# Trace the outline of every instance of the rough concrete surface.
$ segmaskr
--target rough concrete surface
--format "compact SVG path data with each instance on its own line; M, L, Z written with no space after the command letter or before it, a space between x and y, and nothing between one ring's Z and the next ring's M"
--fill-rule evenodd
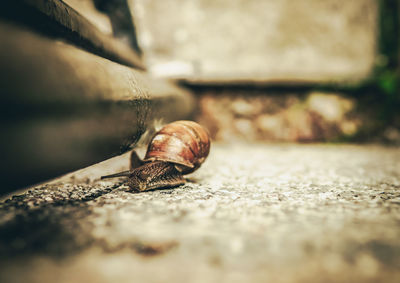
M150 71L157 75L189 80L197 82L213 82L217 83L234 81L255 82L324 82L356 80L365 79L371 72L375 63L377 28L377 0L355 0L351 1L341 0L299 0L295 1L285 0L195 0L191 1L179 0L162 1L148 0L130 0L133 15L138 32L138 38Z
M67 182L68 178L60 179L63 183L54 182L42 185L4 200L0 204L0 282L331 282L398 282L400 273L400 149L379 146L331 145L213 144L208 161L190 177L187 184L177 188L131 194L121 180L98 181L94 180L76 184Z

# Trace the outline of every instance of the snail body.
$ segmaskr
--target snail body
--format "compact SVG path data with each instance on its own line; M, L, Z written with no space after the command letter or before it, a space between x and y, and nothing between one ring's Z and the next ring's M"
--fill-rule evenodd
M149 144L144 159L141 160L133 149L131 156L131 163L130 170L102 177L101 179L125 176L128 177L128 184L131 189L141 191L177 186L186 182L182 175L191 173L198 169L205 160L209 153L210 147L210 139L207 130L195 122L189 121L177 121L166 125L154 135Z

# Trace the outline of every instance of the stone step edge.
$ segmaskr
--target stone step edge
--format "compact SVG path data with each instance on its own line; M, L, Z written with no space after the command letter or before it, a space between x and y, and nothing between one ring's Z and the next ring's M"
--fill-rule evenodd
M151 125L160 120L165 123L171 121L190 118L194 109L194 98L189 92L166 81L152 78L146 73L111 61L62 42L57 42L10 24L0 23L0 36L3 40L0 46L0 85L2 92L2 122L6 135L1 141L3 161L0 167L3 184L19 183L12 190L37 182L43 181L106 159L128 150ZM2 186L2 192L8 191L7 186Z
M145 67L139 54L131 47L110 35L106 34L102 32L78 12L60 0L16 0L1 6L0 17L9 21L23 25L48 36L65 40L86 50L113 61L129 66L144 70Z

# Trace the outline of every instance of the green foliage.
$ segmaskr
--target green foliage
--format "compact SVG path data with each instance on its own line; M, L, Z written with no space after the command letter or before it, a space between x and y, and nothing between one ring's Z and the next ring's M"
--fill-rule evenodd
M399 28L400 24L398 12L399 10L399 0L379 0L379 49L380 53L386 58L386 67L390 69L395 69L398 67L399 51Z
M388 69L377 75L376 82L378 86L380 91L390 99L394 99L399 98L399 94L398 90L399 84L399 76L397 72L392 70Z
M400 78L399 70L400 48L400 34L399 30L400 26L400 22L398 13L399 9L399 0L379 0L379 49L380 57L384 59L377 64L373 81L375 82L380 93L390 100L400 100L400 95L398 90Z

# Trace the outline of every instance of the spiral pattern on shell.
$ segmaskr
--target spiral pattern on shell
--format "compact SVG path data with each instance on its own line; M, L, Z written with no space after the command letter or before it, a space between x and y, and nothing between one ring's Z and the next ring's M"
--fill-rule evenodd
M157 160L161 161L165 161L177 164L177 168L184 174L190 173L199 168L209 154L210 146L210 140L209 135L206 129L197 123L190 121L177 121L163 127L162 129L155 134L149 144L144 161L153 161Z

